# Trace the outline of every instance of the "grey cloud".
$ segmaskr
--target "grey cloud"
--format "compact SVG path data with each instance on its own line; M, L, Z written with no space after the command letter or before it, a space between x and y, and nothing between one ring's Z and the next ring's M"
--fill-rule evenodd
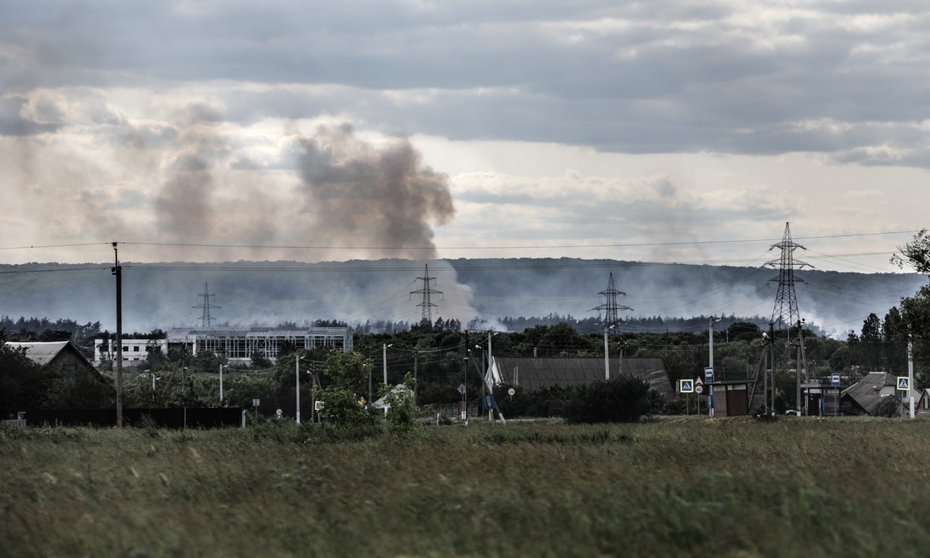
M0 97L0 135L5 136L29 136L49 132L53 132L60 127L56 124L41 124L21 116L21 110L26 101L24 97L13 95Z
M236 2L185 11L165 9L160 2L102 3L76 8L11 2L0 9L0 30L5 30L10 62L0 67L8 93L44 83L141 85L165 88L178 81L226 83L226 112L189 116L202 124L223 117L248 121L266 117L300 118L337 113L386 134L429 133L457 139L496 139L559 142L633 153L711 151L764 154L804 151L851 153L891 142L924 142L923 131L910 139L885 127L865 127L847 135L795 129L798 122L823 119L852 124L920 122L928 113L926 53L930 44L930 17L924 4L912 2L815 3L782 18L776 7L754 24L728 4L713 2L609 2L549 3L445 2L432 5L373 1L345 6L334 3L315 6L283 1L260 5ZM276 83L332 86L333 94L281 90ZM859 24L848 15L913 16ZM270 83L265 92L239 89L236 81ZM427 101L403 103L404 94L425 96ZM264 164L242 157L242 168ZM36 77L23 77L32 60ZM625 22L611 29L611 18Z

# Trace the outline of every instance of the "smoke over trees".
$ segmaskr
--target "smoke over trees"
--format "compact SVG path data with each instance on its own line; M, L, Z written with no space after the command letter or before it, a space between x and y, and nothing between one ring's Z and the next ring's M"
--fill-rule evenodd
M317 244L345 243L348 238L353 246L367 252L382 253L384 249L392 250L393 256L414 259L437 257L430 223L444 224L454 216L454 207L447 176L421 165L421 156L407 140L397 139L380 149L354 135L350 125L337 128L319 127L315 136L300 139L301 152L298 164L306 200L306 210L315 217L310 231Z

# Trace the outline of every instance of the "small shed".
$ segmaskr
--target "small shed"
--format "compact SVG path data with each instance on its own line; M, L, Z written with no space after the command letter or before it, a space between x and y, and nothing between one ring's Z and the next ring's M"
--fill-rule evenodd
M803 407L805 416L819 416L828 417L841 415L841 399L842 393L848 386L839 385L834 386L830 380L814 379L812 381L801 384L802 395L804 403Z
M566 386L589 383L605 379L605 362L603 358L546 358L524 357L493 357L487 379L490 384L505 384L523 387L527 390L531 391L555 385ZM613 375L620 374L643 379L653 388L663 395L666 401L674 400L675 394L662 360L657 358L624 358L619 363L617 359L610 359L610 365Z
M721 380L705 383L708 397L712 397L714 412L714 417L743 416L748 415L750 411L750 397L755 381L750 378Z
M69 341L61 341L59 342L7 342L6 346L17 349L25 349L25 356L40 366L57 368L67 373L72 379L76 373L83 371L90 372L98 377L100 374L88 359Z

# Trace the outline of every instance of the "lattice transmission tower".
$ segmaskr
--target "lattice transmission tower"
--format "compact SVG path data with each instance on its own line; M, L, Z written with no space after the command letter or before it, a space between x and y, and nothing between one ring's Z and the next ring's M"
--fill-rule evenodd
M411 295L415 294L422 295L422 302L416 305L421 309L421 322L426 321L432 324L431 312L433 308L437 308L437 305L431 301L431 296L435 294L443 295L443 292L432 288L432 283L437 279L429 277L428 268L428 264L425 264L424 276L415 280L423 282L423 288L410 292Z
M632 308L619 304L616 298L620 295L626 296L626 293L618 290L614 287L614 281L612 273L610 273L607 290L597 293L605 297L605 302L591 310L604 311L604 317L603 324L607 328L615 326L619 323L619 311L624 310L633 310Z
M205 282L205 290L204 294L198 294L198 297L203 297L203 304L194 306L191 308L200 308L203 312L201 320L201 326L204 328L210 328L213 322L216 318L211 317L210 309L218 309L222 307L211 305L210 298L216 296L208 293L208 284Z
M770 282L778 281L778 288L772 316L772 321L777 329L787 329L790 338L790 331L800 319L795 288L795 284L805 282L795 276L795 270L806 266L813 267L807 263L794 258L794 251L798 248L806 250L804 246L794 242L791 237L789 223L786 224L782 241L771 246L770 250L777 248L781 250L780 259L769 261L764 265L779 269L779 274L777 278L772 278Z

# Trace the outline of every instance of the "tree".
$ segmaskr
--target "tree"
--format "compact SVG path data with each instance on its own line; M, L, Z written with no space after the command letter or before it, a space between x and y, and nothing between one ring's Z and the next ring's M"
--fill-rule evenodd
M43 372L40 366L26 357L24 349L15 349L8 346L0 338L0 410L5 416L22 410L41 408L50 384L50 380Z
M912 267L919 273L930 275L930 235L926 229L923 229L915 235L914 239L904 245L898 247L899 254L894 254L890 261L902 268L906 265Z
M416 425L415 420L416 410L414 392L417 383L409 372L405 375L402 384L394 386L384 385L379 389L379 395L388 406L387 418L391 425L391 430L397 432L408 432Z
M322 401L324 405L322 413L330 423L343 426L354 426L374 424L375 419L369 404L364 404L360 401L367 390L369 367L362 355L356 352L347 354L335 351L328 356L324 373L330 382L326 388L317 392L317 400Z
M912 346L913 357L918 367L916 378L917 387L921 389L930 386L930 378L927 373L930 369L930 285L924 285L913 297L906 297L901 300L901 317L907 328Z
M864 366L868 371L875 371L883 369L882 354L882 341L881 322L876 314L871 313L864 321L859 339L860 359L860 365Z

